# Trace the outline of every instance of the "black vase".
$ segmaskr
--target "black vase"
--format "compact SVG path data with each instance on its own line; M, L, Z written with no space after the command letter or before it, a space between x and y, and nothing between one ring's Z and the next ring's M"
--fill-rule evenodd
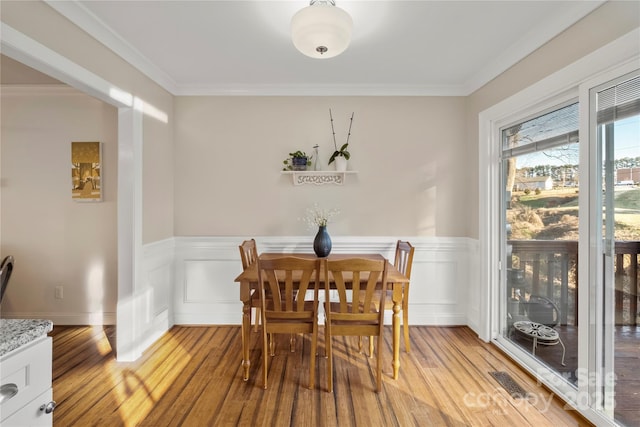
M319 257L327 257L330 253L332 246L331 238L326 229L326 226L319 226L319 229L315 237L313 246L315 254Z

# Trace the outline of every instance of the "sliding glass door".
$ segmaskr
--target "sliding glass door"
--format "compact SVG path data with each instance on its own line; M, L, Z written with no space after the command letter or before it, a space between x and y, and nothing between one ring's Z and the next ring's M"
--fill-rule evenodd
M640 425L640 410L638 406L640 343L638 300L638 267L640 247L640 76L636 72L599 86L590 91L590 133L595 145L596 165L597 169L594 175L594 213L592 225L593 232L601 234L589 258L599 265L598 272L592 279L591 287L594 297L589 313L595 325L591 358L594 371L590 394L595 397L593 404L600 411L620 424L632 426Z
M524 113L522 119L509 122L500 127L499 190L500 199L498 316L500 345L561 393L577 409L592 413L604 423L631 426L640 425L638 398L640 343L638 298L640 277L640 72L635 72L581 91L589 95L560 102L541 111Z

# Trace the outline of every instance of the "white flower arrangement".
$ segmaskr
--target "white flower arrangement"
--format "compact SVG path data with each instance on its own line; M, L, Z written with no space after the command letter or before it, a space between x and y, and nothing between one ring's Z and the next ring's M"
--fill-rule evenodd
M341 212L337 209L334 208L330 209L322 209L315 203L312 207L306 209L306 215L304 219L310 229L314 229L318 227L326 227L329 221L335 216Z

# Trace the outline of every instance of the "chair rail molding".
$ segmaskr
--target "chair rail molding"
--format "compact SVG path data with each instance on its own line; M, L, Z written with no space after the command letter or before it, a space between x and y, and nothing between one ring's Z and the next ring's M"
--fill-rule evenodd
M472 316L478 316L477 298L473 298L473 288L477 289L477 283L473 284L474 251L477 255L477 242L470 238L406 236L392 237L332 236L332 253L379 253L392 261L397 239L409 240L415 248L410 289L409 322L413 325L468 325L472 327L479 321ZM175 272L173 296L173 323L185 325L194 324L239 325L241 321L242 305L239 299L239 284L233 280L241 273L242 269L238 246L244 239L255 238L259 252L313 253L312 240L309 236L201 236L197 237L175 237ZM391 312L384 321L391 326Z

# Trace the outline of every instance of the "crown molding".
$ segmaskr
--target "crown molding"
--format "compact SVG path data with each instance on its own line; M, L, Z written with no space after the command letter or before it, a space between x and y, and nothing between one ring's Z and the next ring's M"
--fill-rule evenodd
M460 86L414 85L363 85L359 84L347 85L298 85L294 84L276 85L239 85L179 85L174 95L179 96L466 96L464 88Z

